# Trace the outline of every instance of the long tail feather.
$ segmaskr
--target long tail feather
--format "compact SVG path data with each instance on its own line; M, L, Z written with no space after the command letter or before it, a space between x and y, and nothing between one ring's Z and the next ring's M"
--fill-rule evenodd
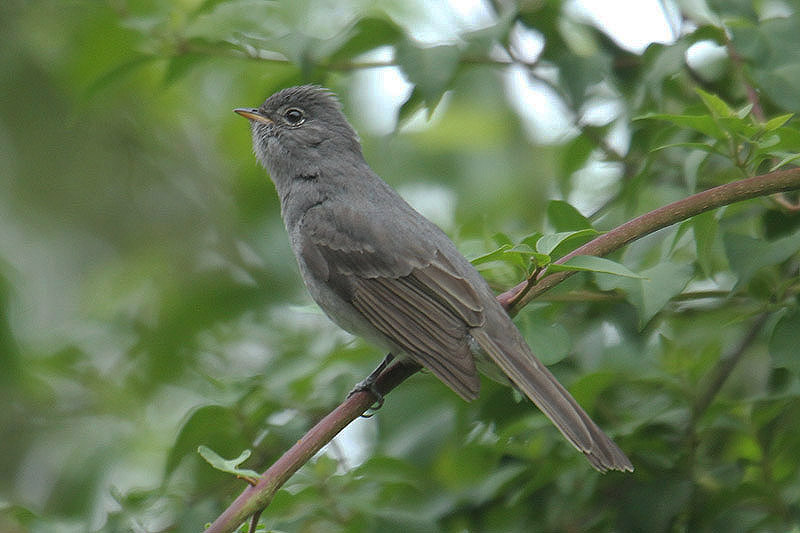
M511 380L538 408L544 412L570 442L585 455L594 468L602 472L609 470L632 471L633 467L630 461L621 449L595 424L572 396L555 378L546 367L535 358L521 339L517 342L513 338L511 350L495 341L483 328L474 328L471 332L472 337Z

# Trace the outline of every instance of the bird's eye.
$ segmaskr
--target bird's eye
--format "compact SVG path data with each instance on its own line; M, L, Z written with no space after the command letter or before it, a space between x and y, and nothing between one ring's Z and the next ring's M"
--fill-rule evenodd
M295 108L288 108L284 113L284 117L286 121L289 125L296 126L302 123L305 119L303 112L299 109Z

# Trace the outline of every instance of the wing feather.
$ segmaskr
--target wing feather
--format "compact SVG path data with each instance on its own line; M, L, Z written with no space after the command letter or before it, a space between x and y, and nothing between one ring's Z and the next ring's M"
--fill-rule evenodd
M479 327L484 323L483 310L480 299L475 290L468 280L456 274L456 270L451 263L444 258L441 253L437 252L435 260L423 268L416 269L413 274L413 278L425 289L431 291L470 327Z
M361 278L356 282L351 302L375 328L389 338L410 356L426 367L463 398L470 400L476 398L479 390L479 379L470 348L467 326L450 308L428 291L419 286L413 275L395 279L385 278Z

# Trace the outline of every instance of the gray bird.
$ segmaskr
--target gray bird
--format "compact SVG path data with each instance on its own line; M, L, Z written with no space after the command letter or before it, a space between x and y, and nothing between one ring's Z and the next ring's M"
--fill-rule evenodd
M260 107L234 110L250 120L255 154L271 176L280 199L282 215L305 285L318 305L340 327L400 357L407 357L427 368L466 401L475 399L479 391L479 370L493 379L514 385L532 400L597 470L633 471L632 464L618 446L599 428L543 364L538 361L484 279L440 229L416 211L372 171L363 156L358 136L343 114L334 94L315 85L286 88L270 96Z

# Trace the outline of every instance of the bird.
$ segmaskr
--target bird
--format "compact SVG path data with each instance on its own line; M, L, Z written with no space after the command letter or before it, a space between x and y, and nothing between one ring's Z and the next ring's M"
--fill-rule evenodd
M474 400L480 392L480 373L517 388L543 412L574 447L599 471L632 471L634 466L622 450L605 434L534 354L484 279L440 228L419 213L373 171L364 158L358 135L348 121L334 92L316 85L303 85L283 89L268 97L259 108L238 108L233 110L250 121L254 153L273 181L280 202L281 213L301 275L310 295L330 319L344 329L389 352L391 357L413 361L425 367L464 400Z

